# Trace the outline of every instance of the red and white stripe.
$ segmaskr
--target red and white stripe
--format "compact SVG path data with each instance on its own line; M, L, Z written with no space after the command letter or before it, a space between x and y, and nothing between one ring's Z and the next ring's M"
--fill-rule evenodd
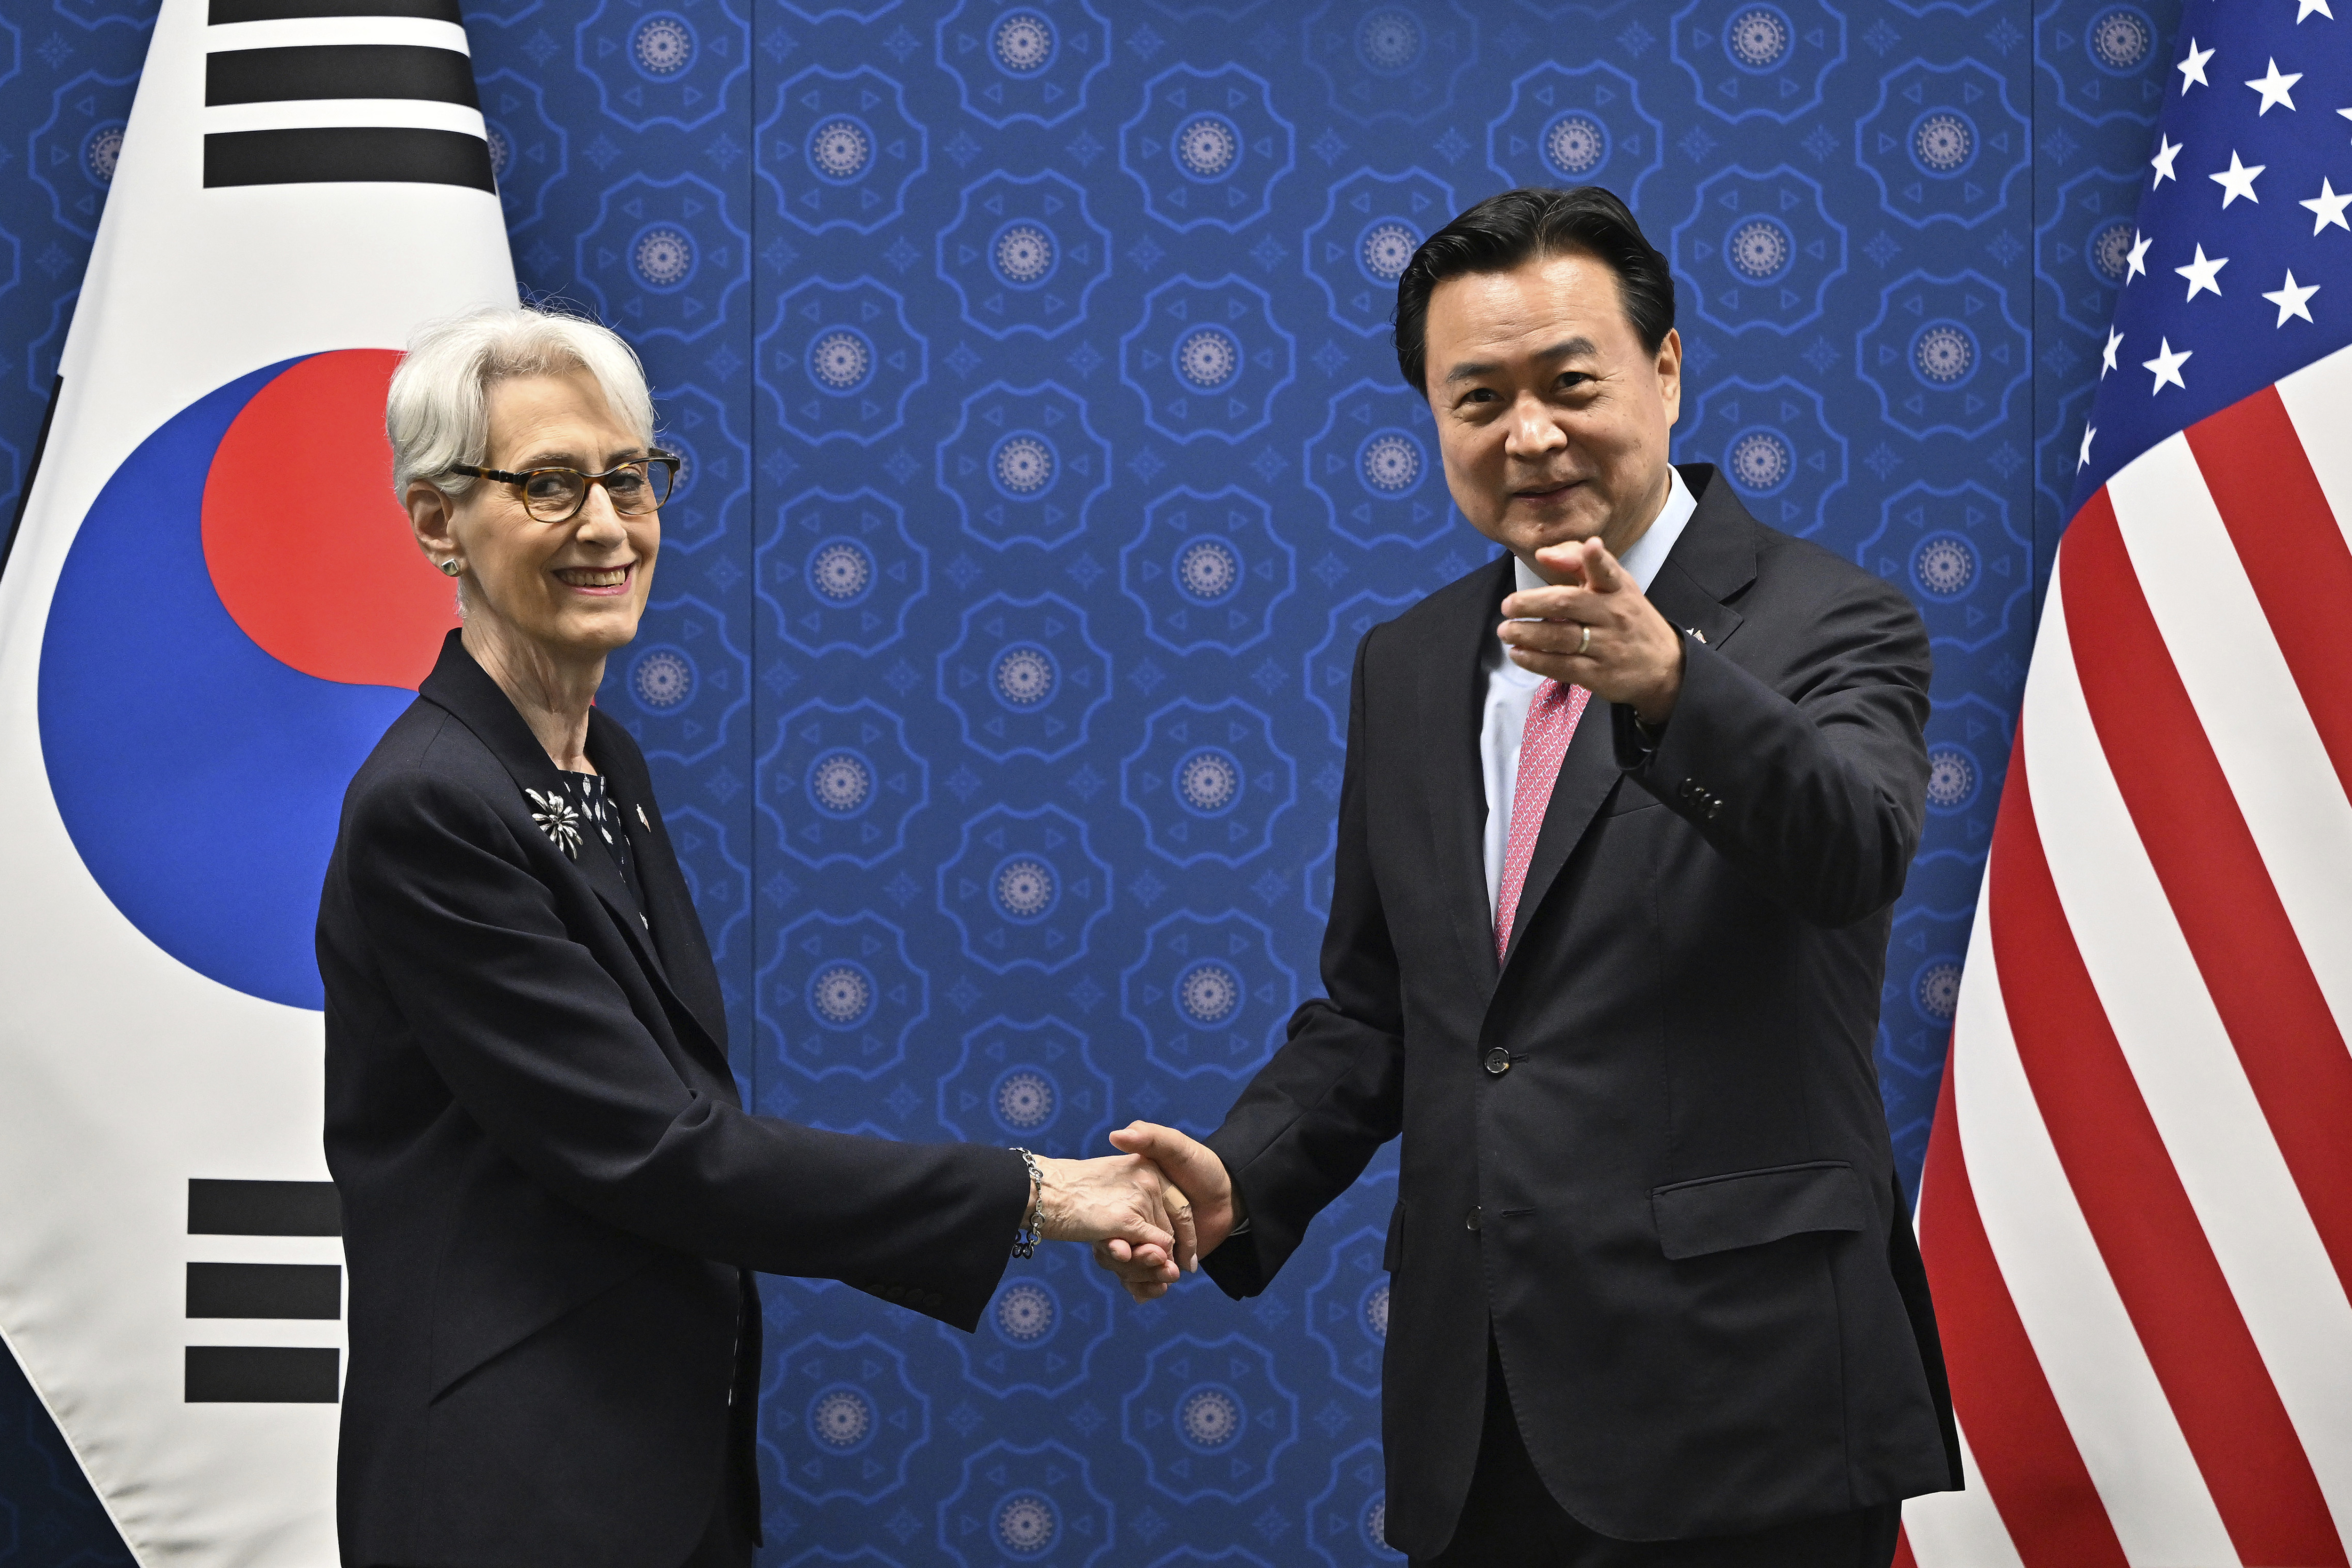
M1968 1489L1912 1500L1901 1561L1924 1568L2311 1568L2346 1564L2352 1531L2352 350L2346 350L2189 428L2134 460L2077 512L2062 544L2045 604L1956 1015L1953 1045L1923 1180L1918 1219L1966 1452Z

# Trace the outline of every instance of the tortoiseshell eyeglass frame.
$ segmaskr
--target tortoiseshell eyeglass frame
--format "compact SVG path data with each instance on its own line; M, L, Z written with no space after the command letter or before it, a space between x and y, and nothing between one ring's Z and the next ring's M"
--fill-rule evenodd
M639 473L650 489L659 488L652 505L632 512L614 503L617 515L635 516L657 510L667 500L683 460L676 454L652 448L646 457L620 464L608 470L593 474L565 467L546 467L520 472L488 468L464 464L450 464L450 471L472 477L514 485L523 492L523 504L536 521L550 522L567 521L583 508L592 485L604 484L609 500L612 494L609 479L632 470ZM529 481L539 475L566 475L582 481L577 498L569 510L552 516L534 507L527 492ZM654 469L660 468L664 477L658 482L654 479Z

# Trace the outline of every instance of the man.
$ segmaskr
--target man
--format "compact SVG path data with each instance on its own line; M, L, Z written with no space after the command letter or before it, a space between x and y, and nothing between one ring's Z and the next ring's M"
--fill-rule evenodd
M1465 517L1508 552L1365 636L1356 658L1324 984L1207 1144L1140 1122L1114 1141L1160 1162L1195 1204L1204 1268L1232 1297L1258 1293L1382 1142L1402 1133L1401 1182L1384 1259L1393 1276L1384 1391L1388 1540L1424 1564L1885 1567L1905 1497L1959 1485L1958 1449L1926 1283L1894 1169L1871 1058L1890 917L1922 827L1930 656L1920 619L1897 590L1751 518L1711 465L1668 466L1682 366L1668 268L1615 195L1591 187L1496 195L1431 237L1401 279L1394 334L1404 378L1430 397L1449 487ZM1161 1290L1114 1244L1097 1249L1142 1299Z

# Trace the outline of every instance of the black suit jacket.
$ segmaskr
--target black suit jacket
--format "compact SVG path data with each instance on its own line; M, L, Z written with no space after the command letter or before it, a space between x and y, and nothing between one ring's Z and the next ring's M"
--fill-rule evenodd
M1367 634L1357 652L1322 999L1309 1002L1210 1142L1234 1174L1252 1223L1206 1261L1230 1295L1259 1291L1382 1142L1402 1133L1401 1180L1385 1255L1392 1279L1384 1381L1388 1540L1415 1556L1437 1554L1452 1536L1477 1455L1491 1331L1529 1454L1557 1500L1601 1534L1643 1541L1741 1531L1958 1486L1957 1447L1924 1276L1895 1179L1872 1057L1890 914L1922 827L1930 650L1917 614L1895 588L1750 518L1708 466L1683 468L1699 504L1648 595L1685 637L1682 695L1652 751L1622 709L1590 709L1568 749L1528 869L1511 949L1497 965L1481 854L1484 800L1477 745L1486 655L1514 575L1506 555Z
M317 942L326 994L326 1153L344 1209L350 1350L337 1482L344 1563L457 1568L664 1568L685 1559L729 1484L747 1521L759 1518L752 1454L760 1317L746 1269L841 1279L970 1331L994 1289L1028 1194L1024 1167L1011 1152L971 1145L912 1145L819 1131L744 1113L730 1070L719 981L636 746L616 721L593 712L586 748L629 832L646 908L640 914L602 844L583 842L572 858L534 823L523 789L555 790L557 772L514 708L452 633L417 701L388 731L350 786L322 896Z

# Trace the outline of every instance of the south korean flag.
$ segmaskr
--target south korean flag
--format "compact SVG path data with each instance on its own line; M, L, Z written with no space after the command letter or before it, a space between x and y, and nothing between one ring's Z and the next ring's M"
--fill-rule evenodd
M428 668L454 613L449 585L423 562L392 495L383 405L397 352L422 321L517 298L483 122L455 0L163 0L18 524L0 558L0 795L11 807L0 867L0 1330L142 1563L314 1567L337 1561L333 1491L345 1296L336 1201L321 1156L321 997L311 931L343 787Z

